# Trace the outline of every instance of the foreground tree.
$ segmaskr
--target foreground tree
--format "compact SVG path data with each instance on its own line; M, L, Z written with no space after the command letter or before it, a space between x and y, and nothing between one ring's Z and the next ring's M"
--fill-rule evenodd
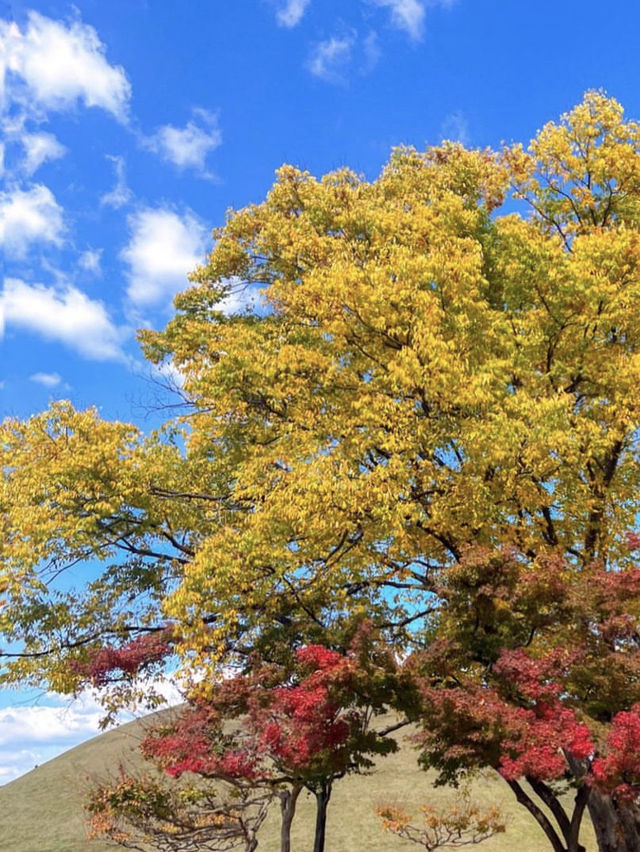
M396 750L396 742L387 735L400 725L375 730L373 722L401 692L402 681L394 656L374 639L369 624L360 625L346 654L316 645L299 648L286 665L261 661L253 654L246 671L216 683L202 683L192 694L188 705L169 722L151 730L141 745L143 755L172 777L196 776L205 783L188 788L186 800L182 790L170 794L157 780L124 778L114 787L102 785L91 796L94 832L101 831L125 846L146 833L154 849L189 849L210 837L211 849L225 848L224 843L245 843L248 850L258 848L257 832L269 802L277 795L281 805L281 852L291 851L291 828L299 795L305 788L315 796L317 808L313 852L324 851L327 810L335 782L348 774L372 768L374 759ZM236 796L219 805L210 803L208 785L222 782L233 785Z
M609 572L599 564L578 572L557 556L544 556L533 563L516 552L472 549L448 573L440 594L447 603L441 614L437 639L424 651L415 653L406 663L415 675L422 700L416 715L423 729L418 738L423 765L439 771L439 783L455 783L479 768L491 767L501 774L520 802L540 824L554 852L585 852L579 834L584 814L590 811L600 850L635 849L638 841L636 801L640 790L638 677L640 652L636 618L640 605L640 571Z
M547 125L526 151L517 146L496 154L448 144L427 151L397 150L380 177L371 183L343 169L320 180L285 166L265 202L231 214L206 265L192 275L194 286L176 299L177 314L164 332L140 334L148 358L169 362L183 374L188 411L159 435L146 438L132 428L60 405L26 423L7 421L1 433L0 549L6 588L1 630L27 654L9 666L9 677L49 681L55 688L73 690L93 647L127 645L141 633L170 629L191 665L213 668L245 658L247 653L335 640L351 617L366 612L378 627L404 646L430 646L447 621L443 587L471 544L494 550L511 546L534 572L547 556L563 561L562 583L579 584L597 566L610 577L635 570L626 532L635 530L640 502L637 432L640 419L640 129L613 99L593 92L558 124ZM639 847L635 803L592 795L588 807L625 852ZM505 641L505 648L527 647L535 659L573 639L569 622L550 604L548 621L535 625L529 644ZM593 728L591 710L585 719L603 761L616 747L606 736L619 713L633 713L635 677ZM65 566L90 558L110 565L84 592L55 591L55 577ZM263 288L261 307L227 317L218 306L232 288ZM510 193L512 212L501 216L499 207ZM578 718L584 693L575 692ZM632 634L617 645L633 647Z
M205 785L192 786L169 784L155 777L133 777L122 770L116 782L103 784L93 790L85 809L90 813L89 839L106 837L115 844L142 852L223 852L240 848L248 852L254 852L258 847L257 833L265 819L273 796L272 792L228 780L216 787Z

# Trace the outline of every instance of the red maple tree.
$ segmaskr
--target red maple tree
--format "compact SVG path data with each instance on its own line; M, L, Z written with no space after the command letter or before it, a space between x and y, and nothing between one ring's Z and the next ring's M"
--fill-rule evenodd
M438 626L439 638L407 661L419 695L419 709L413 712L422 729L418 738L423 766L438 769L440 783L457 783L462 776L478 767L494 767L541 826L554 852L582 852L580 829L585 810L589 810L601 851L619 852L621 842L607 816L612 801L618 819L635 820L640 781L640 636L636 625L640 608L640 569L631 568L616 573L596 564L578 571L557 556L548 555L533 564L514 550L472 549L449 572L439 592L444 602ZM574 789L573 806L567 807L561 793Z
M290 852L290 830L300 792L307 788L317 799L314 852L324 851L327 810L334 782L350 773L369 770L375 756L388 754L398 747L389 735L392 729L375 730L371 722L387 710L406 686L393 654L376 637L369 624L360 624L348 649L343 652L315 644L297 648L284 663L269 663L253 653L244 671L215 683L201 683L175 718L151 731L142 743L143 755L177 780L187 772L204 779L275 791L281 802L281 851ZM101 678L112 676L101 668L108 657L97 654L93 666ZM111 654L109 660L122 672L122 659ZM158 649L150 644L152 655Z

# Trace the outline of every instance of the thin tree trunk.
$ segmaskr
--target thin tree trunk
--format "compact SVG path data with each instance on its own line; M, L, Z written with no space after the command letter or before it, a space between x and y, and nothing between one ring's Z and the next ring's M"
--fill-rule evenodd
M320 789L315 792L317 809L316 814L315 836L313 852L324 852L325 844L325 836L327 809L331 794L332 786L330 782L322 785Z
M554 852L567 852L565 845L545 813L534 802L517 781L511 780L506 782L514 793L519 804L523 805L531 814L536 820L544 832Z
M292 823L295 813L297 800L301 790L301 786L295 786L288 790L281 790L279 794L281 810L281 835L280 852L291 852L291 840L290 836Z
M526 780L537 795L547 806L552 813L565 840L565 842L568 838L571 830L571 824L564 808L551 788L543 782L533 777L527 777ZM576 852L576 850L571 850L571 852Z
M579 843L580 828L584 809L587 803L590 791L586 785L582 784L575 795L574 808L570 818L565 809L553 790L544 782L532 777L527 777L527 781L535 793L547 806L553 815L564 839L567 852L586 852L585 847Z
M598 845L599 852L640 852L640 807L632 803L617 802L593 789L587 805L591 818Z

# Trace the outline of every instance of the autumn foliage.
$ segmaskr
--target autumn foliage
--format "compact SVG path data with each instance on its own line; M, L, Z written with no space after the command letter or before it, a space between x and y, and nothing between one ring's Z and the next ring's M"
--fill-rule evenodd
M420 722L419 745L424 766L438 769L440 783L456 783L474 769L490 767L498 771L560 849L579 849L578 832L583 813L593 796L612 796L621 804L634 802L640 792L637 677L640 650L633 622L640 603L640 572L634 568L614 573L597 564L580 570L556 556L542 558L534 564L514 550L497 551L470 549L448 575L440 593L449 606L440 615L440 636L428 648L413 655L406 664L415 677L421 699L415 715ZM554 829L521 784L523 778L560 821ZM558 794L557 782L574 787L577 796L566 814Z
M264 201L230 213L206 262L194 272L166 329L139 334L147 359L181 371L183 407L153 435L61 402L25 422L11 418L0 426L0 502L1 630L9 646L5 679L36 682L71 693L92 678L103 689L163 667L161 656L139 659L138 637L173 627L172 648L201 683L217 683L223 670L243 671L232 687L249 727L245 735L300 784L356 765L375 744L364 736L349 645L351 625L368 618L376 635L406 659L407 689L369 695L374 706L393 705L420 725L422 761L450 783L479 765L495 768L535 818L554 852L580 851L579 827L586 813L594 826L600 852L636 852L640 846L637 761L640 589L637 546L640 505L640 123L626 120L620 103L590 91L572 111L544 127L528 145L478 151L449 142L422 152L400 147L374 181L343 168L320 179L290 166L282 167ZM219 302L235 288L261 292L259 307L225 315ZM75 589L58 581L61 571L90 562L94 579ZM315 659L311 675L293 649L321 648L336 664ZM235 753L259 775L268 770L253 745ZM216 691L194 695L190 713L206 713ZM221 753L201 748L181 760L220 761ZM567 812L555 792L559 782L570 788L573 800ZM258 695L274 710L268 725Z
M385 805L377 807L377 812L382 821L382 825L385 830L403 839L414 843L430 852L443 848L458 848L479 843L505 831L505 824L497 808L493 807L483 812L469 801L461 800L459 804L452 805L450 809L441 811L429 806L424 806L421 810L421 824L417 825L412 821L412 817L401 807L393 805Z
M141 745L143 755L175 780L188 776L230 784L244 795L248 809L255 811L256 802L265 802L277 795L284 795L284 805L293 804L292 820L297 796L304 787L317 797L319 815L315 849L323 850L326 812L334 782L348 774L369 770L374 760L397 749L396 741L372 723L407 686L393 654L378 641L367 622L359 626L346 654L316 644L297 648L286 664L267 663L253 656L245 671L213 683L202 683L194 690L186 707L169 723L150 732ZM135 814L123 809L122 790L138 789L155 802L163 789L125 777L118 788L103 787L93 796L91 808L117 832ZM165 822L179 822L174 802L165 809ZM113 820L113 808L106 807L117 798L119 820ZM137 799L132 792L126 802Z
M168 784L160 778L151 776L132 777L121 768L119 776L115 782L101 784L92 790L86 806L89 816L88 839L107 838L115 844L128 848L164 852L222 852L241 847L247 852L253 852L258 846L257 833L267 815L272 796L271 792L236 783L221 783L216 786Z
M71 667L75 673L84 678L95 687L101 688L122 678L140 677L157 664L165 662L172 649L171 634L168 629L157 633L143 634L120 646L106 646L95 649L83 661L75 660L71 661Z

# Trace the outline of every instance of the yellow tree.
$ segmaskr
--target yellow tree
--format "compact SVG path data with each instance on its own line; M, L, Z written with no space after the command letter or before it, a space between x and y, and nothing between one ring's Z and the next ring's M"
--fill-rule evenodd
M640 496L636 435L640 419L640 125L625 121L619 103L593 91L559 123L545 126L527 150L471 151L450 142L423 152L399 148L374 182L343 169L318 179L285 166L264 202L230 214L207 263L192 274L192 287L176 298L176 315L163 332L140 333L149 360L170 360L182 373L191 409L154 437L61 405L25 423L7 421L1 432L0 555L5 573L3 631L26 655L9 664L9 677L47 677L57 687L75 688L90 648L171 627L191 665L215 666L255 646L333 638L364 614L403 641L415 641L432 625L442 579L470 544L514 548L532 565L554 553L577 575L597 561L618 572L632 565L626 534L635 528ZM82 559L114 563L86 590L52 590L47 577ZM218 305L230 289L259 288L262 300L255 309L225 316Z

